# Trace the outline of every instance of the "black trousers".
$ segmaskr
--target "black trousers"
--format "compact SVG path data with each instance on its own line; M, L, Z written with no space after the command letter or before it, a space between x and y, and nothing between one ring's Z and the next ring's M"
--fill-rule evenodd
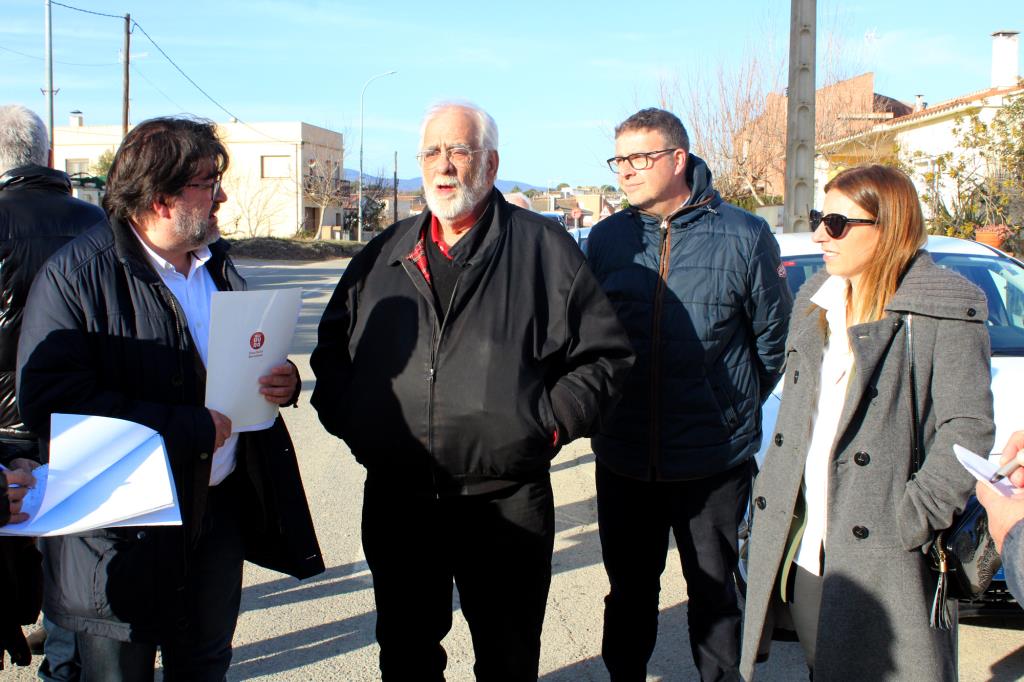
M738 603L733 574L738 558L737 530L749 495L751 471L747 464L715 476L699 480L672 482L647 482L616 475L598 461L596 474L599 528L603 558L611 587L605 605L602 657L614 682L645 680L647 663L655 646L658 625L660 578L665 566L670 530L674 533L687 586L690 646L696 666L703 680L739 680L740 632L742 616Z
M199 543L191 557L184 596L188 622L183 639L160 644L165 680L186 682L222 682L231 662L231 644L240 604L244 549L234 486L235 473L210 491ZM156 643L126 642L79 632L76 637L82 668L82 682L134 682L154 679Z
M813 676L820 607L822 594L823 577L811 573L800 566L794 563L793 568L795 569L792 601L788 605L789 610L797 636L806 658L808 667Z
M440 498L397 490L386 480L368 479L365 488L362 528L363 549L373 577L377 617L376 634L380 649L380 667L383 680L443 681L447 658L441 642L452 625L453 581L458 589L462 610L470 629L476 659L474 669L478 681L537 680L542 626L550 582L554 529L553 495L548 475L541 480L523 484L491 494Z

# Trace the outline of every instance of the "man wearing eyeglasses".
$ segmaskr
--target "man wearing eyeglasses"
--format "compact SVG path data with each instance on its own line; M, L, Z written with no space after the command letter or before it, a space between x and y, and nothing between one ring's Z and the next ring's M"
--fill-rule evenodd
M47 443L52 412L109 416L144 424L163 436L182 520L182 526L112 528L44 539L45 612L58 626L75 631L84 680L151 680L159 646L166 680L223 680L231 660L231 642L239 610L243 559L302 578L324 571L290 437L280 417L269 430L238 434L226 416L204 406L211 296L216 291L245 289L245 284L228 257L218 229L217 211L226 198L220 182L229 158L211 122L182 118L159 118L140 123L124 138L111 166L104 204L110 220L83 233L47 263L33 284L26 307L18 359L18 403L26 424ZM270 403L294 404L300 389L296 366L285 362L260 379L259 390Z
M361 539L374 584L381 674L384 680L443 680L447 657L441 643L452 625L452 588L457 584L462 610L472 634L477 680L537 680L542 625L550 579L555 516L548 465L561 446L592 432L602 411L609 406L633 357L614 312L566 230L536 213L510 205L493 186L498 169L497 130L492 117L472 104L442 103L426 112L419 156L428 211L390 226L350 262L325 311L311 363L318 380L311 400L327 430L343 439L366 470Z
M608 160L631 206L597 224L589 236L588 261L624 324L638 356L619 403L591 441L595 454L599 531L610 590L606 599L602 654L613 681L642 680L656 640L660 575L664 569L670 532L675 535L687 586L690 645L701 680L738 680L740 613L732 575L737 563L737 532L749 495L752 457L761 443L760 407L780 377L792 300L776 242L765 221L723 201L713 187L710 168L689 150L689 138L680 120L668 111L644 108L616 128L615 156Z

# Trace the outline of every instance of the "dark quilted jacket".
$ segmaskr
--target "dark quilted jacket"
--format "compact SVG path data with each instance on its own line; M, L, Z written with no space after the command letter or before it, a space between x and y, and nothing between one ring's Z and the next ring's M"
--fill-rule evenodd
M656 217L629 208L595 225L588 241L589 265L617 311L638 358L627 381L622 399L593 440L594 452L605 465L621 475L647 480L681 480L707 477L735 467L755 453L761 440L760 406L778 380L784 361L784 344L792 303L777 243L764 220L723 201L712 185L710 170L702 160L691 154L687 172L692 194L685 207L670 217L667 230Z

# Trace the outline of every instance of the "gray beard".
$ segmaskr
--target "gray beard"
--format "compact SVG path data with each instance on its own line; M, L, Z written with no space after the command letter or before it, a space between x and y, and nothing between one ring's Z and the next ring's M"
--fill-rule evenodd
M209 245L218 239L220 235L217 227L212 224L209 215L203 215L198 211L185 214L181 213L176 214L173 226L174 235L190 249L194 249Z

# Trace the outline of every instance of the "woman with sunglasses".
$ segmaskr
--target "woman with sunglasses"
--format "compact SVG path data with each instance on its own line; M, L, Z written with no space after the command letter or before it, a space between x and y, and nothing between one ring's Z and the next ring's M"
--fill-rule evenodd
M741 673L750 681L761 640L771 636L774 623L791 620L814 680L955 680L956 676L956 602L936 604L951 609L952 629L939 631L928 626L936 583L924 553L935 531L947 528L969 498L974 481L955 459L951 446L956 442L976 452L989 453L993 438L986 300L980 290L955 273L937 266L922 248L926 239L919 199L910 178L894 168L872 165L846 169L828 183L822 212L812 211L813 241L821 246L826 267L802 287L795 302L787 343L785 391L763 467L755 482ZM915 396L925 463L916 474L912 471L913 416L911 397ZM916 391L911 392L911 353Z

